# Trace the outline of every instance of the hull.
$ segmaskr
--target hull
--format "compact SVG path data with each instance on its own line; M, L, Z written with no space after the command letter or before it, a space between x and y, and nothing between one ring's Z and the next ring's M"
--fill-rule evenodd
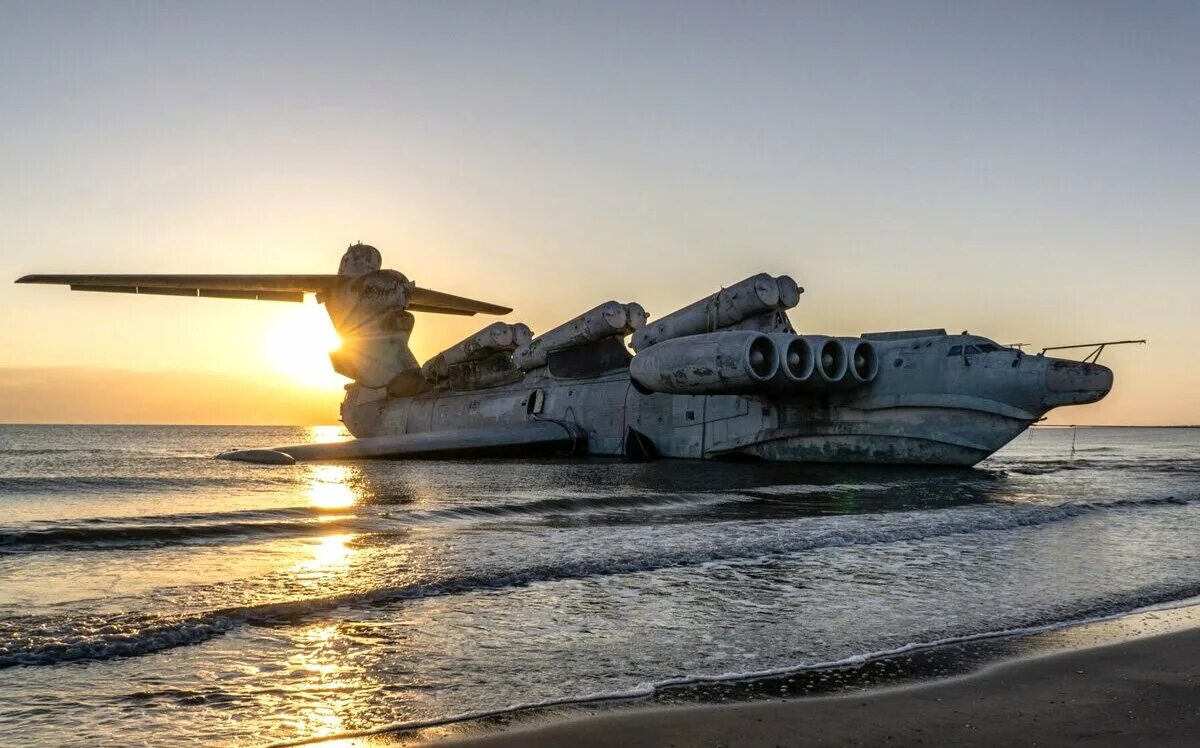
M869 333L856 337L797 334L786 312L798 304L802 290L791 277L756 274L649 323L640 304L608 301L534 338L528 325L495 322L419 365L408 345L415 312L508 314L509 308L416 286L398 271L383 269L380 251L361 242L346 249L336 275L85 275L26 276L17 282L68 284L78 290L298 301L315 292L343 343L330 357L335 370L352 380L341 408L342 421L358 442L227 452L225 458L286 465L298 459L451 456L497 451L516 455L568 443L570 451L602 456L661 455L674 458L943 465L972 465L994 453L1053 407L1098 402L1112 387L1112 371L1095 363L1106 342L1081 362L1034 356L976 335L947 335L942 328Z
M850 391L818 395L645 393L632 382L627 364L601 374L554 376L546 366L525 374L520 381L486 389L429 391L409 397L389 397L385 391L351 386L342 409L343 422L357 438L511 427L515 434L533 421L555 422L579 435L580 452L600 456L640 456L648 453L682 459L754 459L789 462L972 466L994 453L1055 407L1097 401L1111 388L1111 371L1096 365L1024 354L990 345L991 350L964 357L964 346L988 342L977 336L936 335L902 336L876 341L881 370L871 383Z
M630 437L635 434L659 456L686 459L753 459L788 462L972 466L1004 446L1036 420L1035 414L1019 413L1001 403L981 400L967 405L950 396L928 398L922 406L856 407L853 400L805 399L782 400L758 396L641 394L631 384L627 374L587 381L558 382L547 378L530 378L520 384L476 392L431 394L358 403L344 409L344 422L356 437L367 438L510 426L516 430L536 420L568 424L586 436L586 454L598 456L630 456L636 453ZM531 404L541 405L537 413L531 412Z
M738 452L770 461L791 462L972 466L985 459L1027 428L1029 423L1006 423L999 429L989 414L949 411L936 416L940 418L950 417L958 421L958 431L966 433L968 438L958 438L922 429L910 429L908 434L887 433L888 429L878 428L872 421L849 425L832 433L833 429L762 441Z

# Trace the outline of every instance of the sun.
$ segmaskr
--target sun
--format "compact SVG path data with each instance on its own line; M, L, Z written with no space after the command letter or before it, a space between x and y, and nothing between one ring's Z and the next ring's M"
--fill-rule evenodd
M264 349L267 358L273 368L299 384L322 389L340 389L348 380L334 371L328 357L329 353L340 346L341 341L323 308L310 298L301 304L290 304L280 312L274 323L265 330Z

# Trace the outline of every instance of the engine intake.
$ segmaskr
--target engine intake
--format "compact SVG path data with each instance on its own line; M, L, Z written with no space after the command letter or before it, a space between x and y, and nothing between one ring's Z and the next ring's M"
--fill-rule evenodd
M848 375L856 385L869 383L875 379L879 370L879 358L874 345L860 338L847 338L837 338L845 350L848 364Z
M813 378L813 389L826 390L839 387L846 378L848 371L848 362L847 353L844 346L837 339L827 336L805 336L816 352L815 374Z
M784 333L771 333L770 337L775 344L780 362L779 371L771 382L770 391L781 394L815 394L847 390L862 386L874 380L879 371L879 357L873 344L859 338L841 338L826 336L797 336Z
M816 366L816 351L810 341L797 335L785 333L768 333L768 336L776 346L776 353L779 360L779 369L772 381L773 389L785 391L793 390L810 382L814 375Z

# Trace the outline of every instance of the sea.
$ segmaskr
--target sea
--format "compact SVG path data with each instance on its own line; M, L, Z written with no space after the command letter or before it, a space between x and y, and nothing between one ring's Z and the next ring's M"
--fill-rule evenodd
M346 438L340 427L0 426L0 744L82 746L264 744L458 719L532 706L647 697L684 683L742 682L857 662L943 643L1050 629L1195 598L1200 592L1200 429L1034 428L973 469L936 469L668 461L572 460L374 461L265 466L214 460L224 450Z

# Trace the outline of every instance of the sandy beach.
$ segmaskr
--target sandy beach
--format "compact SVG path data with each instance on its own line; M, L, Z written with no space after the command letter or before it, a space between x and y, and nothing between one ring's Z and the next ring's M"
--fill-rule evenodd
M882 745L1032 745L1171 746L1195 745L1200 725L1200 628L1116 644L999 664L967 676L912 686L844 696L740 704L631 710L437 743L482 748L537 745L582 748L590 746L707 746L740 747Z

